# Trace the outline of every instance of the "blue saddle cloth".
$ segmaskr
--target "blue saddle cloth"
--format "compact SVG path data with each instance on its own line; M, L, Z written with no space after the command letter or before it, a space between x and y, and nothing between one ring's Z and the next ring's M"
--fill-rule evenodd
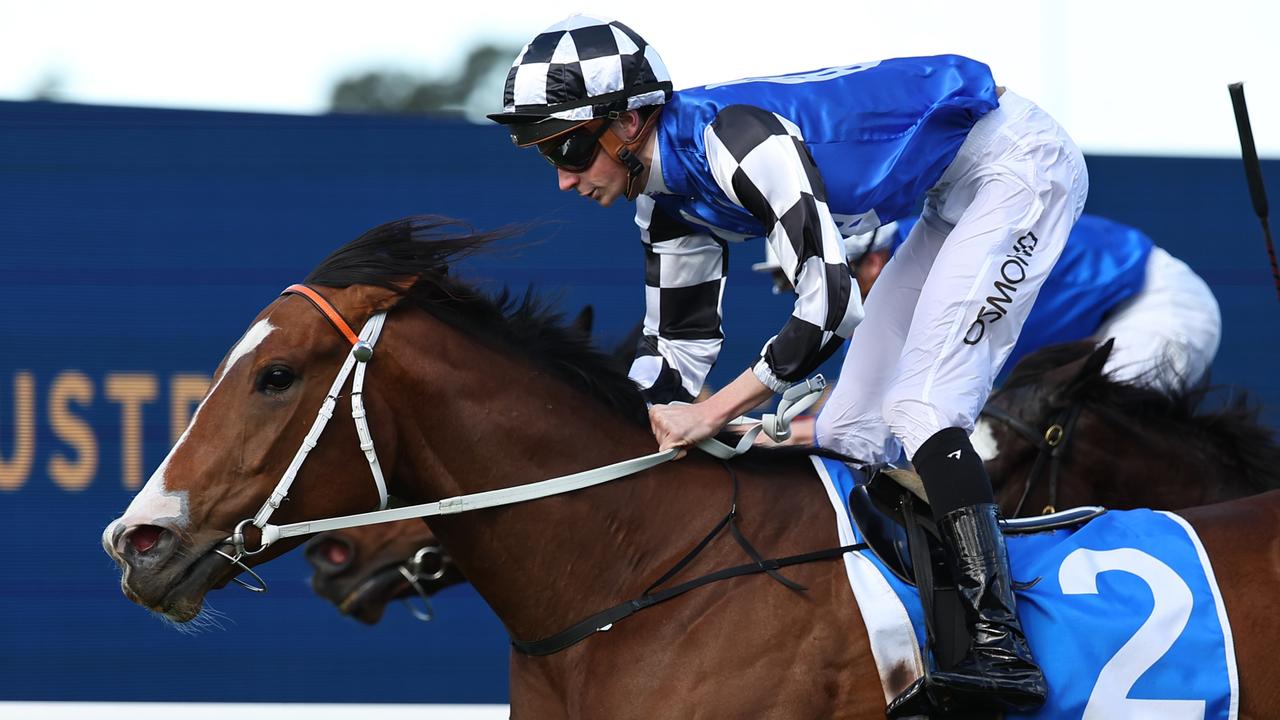
M1079 528L1007 537L1013 579L1036 584L1017 593L1018 611L1033 652L1044 670L1050 691L1045 707L1033 714L1006 717L1169 720L1236 719L1238 687L1231 631L1210 563L1195 532L1185 521L1172 513L1136 510L1108 512ZM923 619L915 589L899 581L878 559L871 560L902 603L922 649L924 645ZM862 477L837 461L823 459L828 478L848 513L848 493Z

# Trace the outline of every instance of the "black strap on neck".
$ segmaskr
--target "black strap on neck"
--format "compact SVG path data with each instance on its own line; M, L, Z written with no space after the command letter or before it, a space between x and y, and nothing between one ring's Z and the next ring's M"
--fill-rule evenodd
M737 512L738 479L732 466L726 461L725 465L733 481L733 500L730 510L700 542L638 597L593 614L562 631L540 640L526 641L511 638L511 645L520 653L533 656L545 656L561 651L600 631L608 630L613 624L639 611L683 594L698 587L729 578L765 572L784 586L798 592L806 591L805 587L782 576L777 570L784 567L840 557L845 553L869 548L866 543L847 545L773 559L764 559L741 533L736 524ZM727 526L752 562L723 569L659 591L654 591L683 570Z

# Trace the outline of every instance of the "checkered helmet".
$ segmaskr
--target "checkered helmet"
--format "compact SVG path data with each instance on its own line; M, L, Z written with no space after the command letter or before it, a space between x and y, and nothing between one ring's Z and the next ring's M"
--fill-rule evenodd
M636 33L621 23L584 15L574 15L546 29L525 46L510 69L505 83L502 112L488 115L490 119L508 126L516 145L527 146L571 130L593 119L607 116L611 113L664 103L669 99L672 87L666 67L655 49Z

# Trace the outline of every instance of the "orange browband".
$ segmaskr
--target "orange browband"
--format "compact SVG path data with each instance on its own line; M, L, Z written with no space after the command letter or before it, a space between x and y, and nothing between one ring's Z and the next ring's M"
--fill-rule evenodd
M293 294L301 295L313 304L329 321L353 346L359 342L358 336L332 304L315 290L303 284L294 284L284 290L280 295Z

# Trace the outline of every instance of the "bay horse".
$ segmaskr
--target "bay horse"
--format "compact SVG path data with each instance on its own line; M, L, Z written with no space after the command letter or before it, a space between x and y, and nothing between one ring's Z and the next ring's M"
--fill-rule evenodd
M1013 517L1081 505L1100 505L1114 509L1146 508L1175 509L1204 505L1280 489L1280 451L1271 429L1257 421L1257 411L1242 393L1221 409L1201 409L1208 387L1169 392L1112 380L1102 371L1113 345L1088 340L1046 347L1024 357L987 402L975 433L975 445L983 455L1003 514Z
M448 262L491 243L490 236L445 233L440 220L413 218L382 225L335 252L307 277L345 317L359 322L380 311L390 312L363 397L391 495L414 504L554 477L654 452L643 399L633 385L533 299L494 301L440 270ZM511 655L512 718L647 718L654 717L881 718L886 698L842 563L827 561L788 567L788 577L808 588L798 592L760 574L738 577L700 589L634 616L555 655ZM699 451L609 484L530 502L433 519L432 527L471 582L516 639L545 638L599 609L638 595L691 548L735 503L740 531L769 557L839 545L831 505L804 452L759 449L726 463ZM182 437L122 517L103 530L104 547L123 569L122 589L130 599L178 622L199 614L206 594L241 572L225 558L230 532L263 505L297 449L333 375L353 346L305 299L290 293L268 304L224 359L207 396ZM1280 706L1280 671L1270 659L1280 635L1269 609L1280 588L1280 571L1272 560L1280 548L1280 492L1185 513L1213 560L1237 640L1242 717L1268 717ZM330 424L277 513L282 522L363 512L379 504L375 486L351 481L366 465L354 427ZM743 562L742 549L730 542L712 542L684 570L698 575ZM245 561L257 565L302 542L283 539Z
M1102 505L1114 509L1138 508L1177 509L1220 502L1280 488L1280 447L1242 395L1222 410L1201 410L1204 389L1170 392L1113 381L1103 371L1112 344L1083 341L1041 348L1020 360L1005 384L990 397L978 431L998 500L1007 517L1016 517L1046 506ZM312 587L349 615L375 623L391 600L432 594L464 579L443 553L436 538L422 522L408 521L354 528L318 535L307 555L315 569ZM1061 416L1076 409L1076 421L1062 438L1055 490L1050 490L1051 465L1035 463L1046 450L1045 431ZM425 548L430 565L417 592L398 569L413 567L414 554ZM615 349L615 357L624 357L634 341Z
M382 617L388 604L395 600L403 600L417 619L428 621L435 617L430 598L445 587L467 582L440 542L421 520L412 519L367 525L322 533L306 546L306 558L314 570L309 584L316 593L336 606L340 612L367 624L376 624Z

